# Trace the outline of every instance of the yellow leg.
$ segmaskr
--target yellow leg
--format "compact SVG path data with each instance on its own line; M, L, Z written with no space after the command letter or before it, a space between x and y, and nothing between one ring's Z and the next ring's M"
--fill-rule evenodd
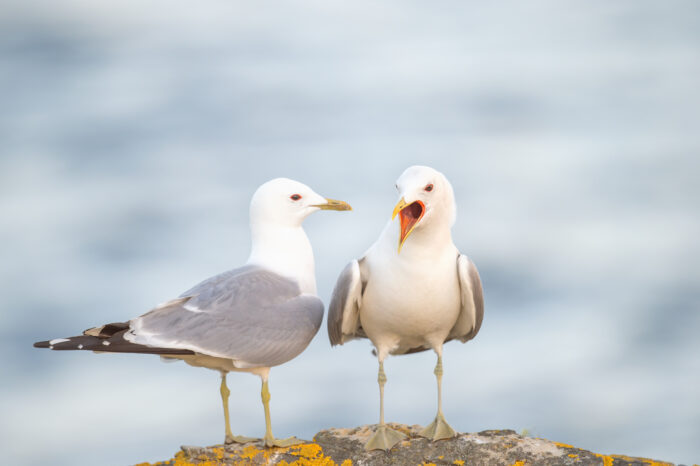
M271 447L275 446L280 447L284 447L304 443L304 441L296 438L297 437L292 437L285 439L275 439L272 433L269 403L271 397L269 392L267 379L263 379L262 385L261 396L264 408L266 427L266 431L264 439L264 445L267 447Z
M441 394L443 370L442 359L440 354L438 354L438 358L434 373L437 379L438 401L438 408L435 420L419 433L421 436L435 440L445 439L455 437L457 434L445 420L442 410L442 398Z
M238 443L247 443L257 440L254 438L233 435L230 428L229 405L228 400L229 402L230 391L227 386L226 381L226 373L222 371L221 378L221 382L220 391L223 405L225 422L225 444Z
M376 431L364 446L367 451L376 449L387 450L391 449L395 444L404 439L406 435L390 428L386 427L384 420L384 386L387 380L383 366L383 361L379 361L378 380L380 396L380 421Z

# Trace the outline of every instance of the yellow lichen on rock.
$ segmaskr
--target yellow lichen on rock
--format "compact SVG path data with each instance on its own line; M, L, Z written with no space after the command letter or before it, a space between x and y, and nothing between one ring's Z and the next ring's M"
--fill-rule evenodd
M603 465L606 466L613 466L614 460L615 459L609 456L599 454L595 454L595 455L603 460Z
M331 458L324 455L322 449L319 445L311 443L293 446L283 449L278 453L286 453L299 457L299 459L291 463L283 460L278 464L286 466L336 466L336 463Z
M576 448L571 445L554 441L553 444L561 448Z
M395 446L390 452L382 453L365 451L364 445L376 426L362 426L351 429L330 429L317 433L313 442L282 448L266 448L258 444L217 445L209 447L185 446L171 459L153 464L143 463L136 466L221 466L246 465L251 466L274 465L297 466L350 466L357 464L392 466L399 464L413 464L419 466L434 466L434 462L457 466L499 464L511 466L532 466L541 464L546 460L547 464L562 466L576 464L607 466L621 465L656 466L671 466L670 463L650 459L598 454L563 443L520 436L513 431L489 430L477 433L460 434L457 438L434 443L426 442L420 438L421 426L395 426L408 433L409 437Z
M604 466L613 466L615 459L623 460L624 461L634 463L640 463L640 462L646 466L673 466L672 463L658 461L651 459L635 457L631 457L624 455L603 455L594 453L595 456L602 459Z
M652 459L632 457L627 456L623 455L610 455L610 457L619 459L624 460L630 462L635 462L642 461L645 465L650 466L673 466L672 463L657 461Z

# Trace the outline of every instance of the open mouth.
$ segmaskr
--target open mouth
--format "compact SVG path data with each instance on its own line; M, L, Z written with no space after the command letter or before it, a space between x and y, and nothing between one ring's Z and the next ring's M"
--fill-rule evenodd
M402 209L399 214L400 218L401 233L400 244L402 244L422 217L424 215L425 209L424 204L420 201L415 201Z

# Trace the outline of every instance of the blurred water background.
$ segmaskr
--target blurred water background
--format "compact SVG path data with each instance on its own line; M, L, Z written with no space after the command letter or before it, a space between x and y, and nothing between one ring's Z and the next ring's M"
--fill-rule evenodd
M477 263L485 286L486 314L481 332L473 342L446 346L444 400L448 420L460 431L511 428L600 452L640 455L683 463L700 462L700 219L700 85L700 4L692 1L482 2L353 1L244 2L3 0L0 10L0 313L0 443L4 464L120 465L168 458L183 444L208 445L222 441L223 427L217 373L147 356L56 353L31 349L32 341L75 334L89 326L132 318L213 274L240 265L249 255L248 202L257 184L283 175L305 182L321 194L351 202L353 213L316 213L305 224L315 250L319 295L327 302L339 270L368 247L388 220L396 200L393 182L409 164L428 164L444 172L454 185L458 204L455 243ZM376 363L365 340L330 350L324 325L309 349L294 361L271 372L273 429L277 435L310 437L321 428L377 422ZM434 355L428 353L388 359L387 420L428 424L435 410ZM264 426L258 378L245 374L230 375L232 427L237 434L263 435Z

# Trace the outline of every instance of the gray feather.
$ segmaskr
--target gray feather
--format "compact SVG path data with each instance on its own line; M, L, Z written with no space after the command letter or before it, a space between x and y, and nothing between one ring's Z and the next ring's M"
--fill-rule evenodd
M458 257L458 271L460 278L460 283L462 298L462 307L456 323L449 336L448 341L455 338L463 342L469 341L475 337L479 331L483 320L484 308L483 291L479 275L475 265L465 254Z
M362 267L364 259L357 261L352 261L344 268L339 277L334 288L330 304L327 324L329 340L332 346L342 344L348 340L359 337L366 337L359 321L359 303L367 281L362 276ZM359 270L359 277L355 274ZM343 329L344 323L347 328Z
M333 290L329 308L327 323L328 334L331 345L334 346L342 343L342 329L343 309L347 301L352 279L352 262L344 268L339 277Z
M474 330L467 336L470 340L475 337L479 331L483 321L484 311L484 301L482 285L478 271L474 264L470 259L469 268L469 274L475 307L476 313L476 320Z
M242 367L273 366L281 364L295 357L305 349L319 329L323 315L323 304L316 296L300 295L300 290L296 282L257 266L246 266L213 277L197 285L183 294L182 298L155 309L131 322L132 332L138 337L148 338L152 334L155 341L220 357L227 357L238 361Z

